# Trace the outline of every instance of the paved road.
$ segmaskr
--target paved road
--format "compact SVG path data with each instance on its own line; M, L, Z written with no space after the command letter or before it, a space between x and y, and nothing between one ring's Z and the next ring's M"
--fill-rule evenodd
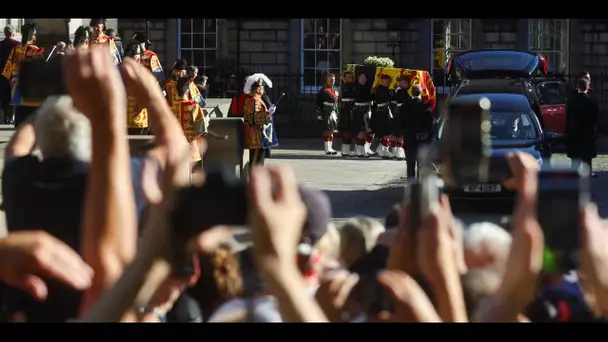
M322 151L322 142L307 140L303 141L282 139L280 148L273 150L272 157L267 164L288 164L294 169L299 180L303 183L317 187L326 191L332 203L334 221L338 224L356 215L368 216L383 220L394 204L402 200L406 181L404 175L405 166L404 162L375 159L362 160L354 158L345 159L337 156L326 156ZM592 180L593 196L603 217L608 217L608 192L601 190L608 189L608 154L600 156L594 160L594 168L600 176ZM504 219L504 215L485 211L481 214L477 208L456 208L456 214L466 222L485 220L500 221ZM6 144L12 133L9 127L0 125L0 168L3 164L3 154ZM558 154L553 157L561 162L569 162L563 154ZM0 211L0 235L4 230L4 217ZM608 151L608 148L600 150Z

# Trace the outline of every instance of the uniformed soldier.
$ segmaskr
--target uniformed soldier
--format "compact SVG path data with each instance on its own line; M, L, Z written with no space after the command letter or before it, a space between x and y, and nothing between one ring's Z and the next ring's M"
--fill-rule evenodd
M198 138L207 134L209 122L205 116L202 108L196 99L196 94L200 95L195 85L187 76L186 68L188 67L186 60L177 60L172 69L172 77L165 80L162 84L162 88L165 92L169 106L180 122L184 133L191 146L191 160L195 165L201 161L201 154L199 149Z
M127 96L127 129L129 135L147 135L149 128L149 124L147 110L138 105L137 101L135 96ZM127 46L124 57L133 58L142 65L143 48L137 43L131 43Z
M272 87L272 83L266 75L259 73L248 77L243 91L247 94L245 99L243 112L244 122L244 148L250 150L250 169L256 165L263 165L266 155L268 149L278 146L278 142L274 133L274 126L271 120L271 114L263 98L265 87Z
M73 44L74 48L81 48L88 49L89 47L90 41L92 40L93 36L93 31L91 27L79 26L75 32L74 36L74 40Z
M392 81L391 77L388 75L382 75L380 81L373 94L373 103L371 121L372 131L379 140L379 145L377 149L377 154L383 158L392 158L393 156L389 150L390 146L390 142L392 114L390 108L390 103L392 99L392 94L389 88Z
M99 45L109 44L110 51L114 59L116 65L120 64L122 60L121 59L120 53L116 45L114 40L109 36L105 34L105 29L106 19L100 18L95 18L90 21L89 25L93 30L93 36L92 40L89 44L101 44Z
M342 140L341 155L344 157L356 155L350 149L352 141L353 127L351 118L352 114L352 110L355 102L355 91L354 74L351 72L344 73L342 87L340 95L340 99L338 119L338 130Z
M409 93L409 78L406 76L400 76L398 80L399 86L396 91L395 95L395 99L397 103L397 110L392 123L392 133L395 138L396 136L396 143L395 150L392 152L395 158L399 160L404 160L406 156L404 146L404 139L405 129L404 125L405 121L405 115L407 115L407 111L408 105L411 100L411 97Z
M355 101L352 113L352 123L353 131L357 133L356 143L357 145L355 150L356 156L361 158L370 156L372 151L368 149L373 139L373 134L370 142L369 134L372 134L369 125L368 121L371 116L371 106L372 96L371 91L367 86L367 75L361 73L357 78L357 85L355 89Z
M164 71L158 57L156 53L149 49L152 45L148 38L146 34L142 32L136 32L133 36L133 41L140 44L143 52L142 57L142 65L152 72L159 82L164 81Z
M335 74L327 74L325 85L320 90L317 96L317 111L319 114L318 118L321 123L323 133L325 152L328 155L334 155L338 153L333 148L334 132L337 127L338 96L340 96L334 86L335 82Z
M36 27L35 23L28 23L21 27L22 40L20 45L14 46L10 54L1 75L9 80L11 88L11 100L10 104L15 106L15 125L16 127L30 115L36 111L44 99L26 99L22 97L22 91L20 81L20 66L23 61L36 60L44 59L44 48L40 48L36 45Z

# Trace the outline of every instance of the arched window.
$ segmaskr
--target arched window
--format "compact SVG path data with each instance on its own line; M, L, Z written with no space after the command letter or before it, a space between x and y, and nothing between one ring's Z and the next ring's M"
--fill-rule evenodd
M536 52L546 57L549 72L566 72L568 68L568 23L567 19L529 19L529 47L530 51Z
M436 87L442 87L446 86L446 68L448 60L451 56L460 52L471 50L472 24L472 19L432 19L432 69L431 71L434 83ZM438 92L444 89L439 88Z
M178 53L178 57L186 60L186 62L199 68L201 74L210 68L215 66L217 54L217 19L211 19L195 18L197 19L178 19L178 32L179 38Z
M303 78L300 85L303 92L317 92L319 87L324 83L324 76L328 73L340 74L342 67L342 56L341 52L342 44L342 20L337 18L318 18L316 19L301 19L301 71Z

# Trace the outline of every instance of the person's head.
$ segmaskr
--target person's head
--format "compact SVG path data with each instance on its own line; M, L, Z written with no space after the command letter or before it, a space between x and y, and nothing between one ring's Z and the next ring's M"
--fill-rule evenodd
M412 86L411 93L412 97L420 97L422 93L422 87L418 84L416 84Z
M584 71L579 74L579 78L584 78L590 81L588 82L591 82L591 77L589 72L588 71Z
M398 84L400 88L405 90L409 89L409 78L405 76L401 76L398 80Z
M473 224L463 231L463 248L465 263L468 269L467 273L462 278L463 289L468 302L467 306L472 313L477 306L480 300L495 293L498 289L502 281L503 275L510 249L512 239L510 234L501 227L490 222L483 222Z
M116 39L116 33L114 29L110 28L109 28L105 30L105 34L111 38L114 39Z
M340 235L340 258L343 266L348 267L365 255L375 246L379 235L385 231L384 226L376 220L368 217L356 217L348 221L339 229Z
M187 70L186 70L188 65L186 61L182 59L178 59L174 64L172 68L172 74L175 80L176 79L181 79L187 76Z
M256 73L246 78L245 86L244 89L244 93L247 93L261 96L265 93L265 87L272 88L272 83L270 79L266 75L262 73Z
M5 38L10 38L14 37L14 31L15 31L13 26L11 25L6 25L4 28L4 34Z
M74 37L74 47L78 48L79 47L88 48L89 43L92 37L91 27L79 26L75 32Z
M32 22L33 23L29 23L22 25L21 29L22 39L21 43L24 45L31 44L35 44L36 42L36 24Z
M577 81L576 86L578 91L582 92L586 92L588 91L590 87L590 83L589 79L585 78L579 78Z
M140 62L143 51L140 44L134 43L130 43L126 48L124 52L125 57L130 57L134 59L138 62Z
M200 78L202 87L206 87L208 82L208 77L206 75L202 75Z
M186 68L187 75L188 77L193 79L197 77L198 75L198 69L196 66L192 65L191 65Z
M343 78L345 83L350 84L354 83L354 74L351 72L345 72Z
M392 78L388 75L382 75L381 80L381 85L388 88L390 85L392 81Z
M361 73L357 78L358 84L362 86L366 85L367 83L367 76L363 73Z
M56 45L56 52L59 53L65 53L66 51L67 46L65 42L61 41L59 41Z
M150 44L147 35L143 32L135 32L132 37L133 42L135 42L141 45L141 46L144 51L148 48Z
M54 96L47 98L38 110L34 126L37 146L40 148L43 158L65 158L83 161L89 161L91 157L91 125L89 120L73 106L72 99L66 95Z
M326 83L325 81L326 86L334 86L335 84L336 78L334 74L331 73L326 76Z
M105 31L105 27L106 21L104 18L95 18L90 20L89 26L93 28L93 32L96 37L103 33Z
M339 264L340 256L340 234L338 230L333 223L330 223L328 227L327 231L323 237L314 245L315 249L318 250L322 258L323 265L329 268L330 267L337 266Z

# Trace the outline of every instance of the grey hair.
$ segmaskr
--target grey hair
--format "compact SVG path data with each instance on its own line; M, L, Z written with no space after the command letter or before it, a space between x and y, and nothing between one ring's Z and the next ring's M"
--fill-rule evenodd
M90 161L92 152L91 147L92 143L91 128L90 121L79 111L73 107L72 98L66 95L60 96L53 96L46 99L38 111L37 117L34 126L37 144L42 154L43 158L57 157L62 158L67 158L84 161Z
M416 97L421 95L422 93L422 87L418 84L416 84L412 86L411 93L413 97Z
M494 294L498 289L501 284L512 240L511 235L500 226L490 222L481 222L470 225L467 229L463 229L463 246L465 253L478 254L491 253L491 262L480 267L470 267L466 274L462 278L463 290L467 299L467 307L471 315L478 309L480 301Z
M15 31L13 26L11 25L6 25L4 28L4 33L5 37L12 37L12 36Z
M339 229L340 237L340 245L341 259L347 264L348 264L365 255L374 248L379 236L385 231L385 227L378 221L372 218L366 217L356 217L349 220Z

